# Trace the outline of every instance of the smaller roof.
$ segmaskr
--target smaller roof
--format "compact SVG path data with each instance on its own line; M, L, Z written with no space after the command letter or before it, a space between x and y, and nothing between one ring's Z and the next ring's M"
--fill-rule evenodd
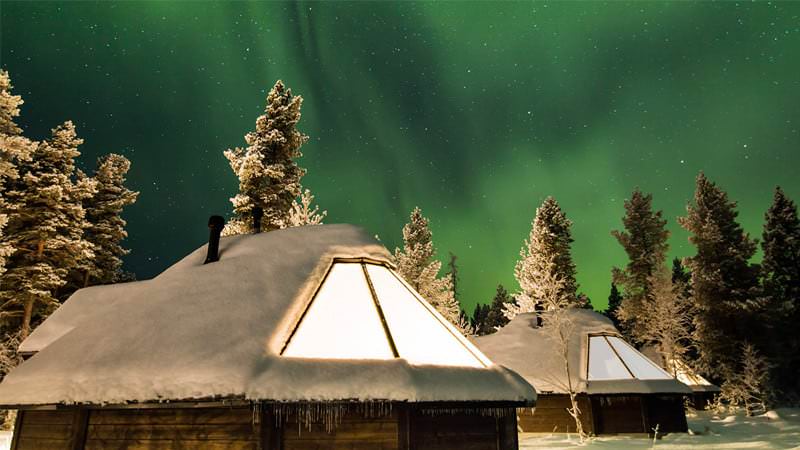
M475 338L476 345L493 361L515 371L536 387L540 393L567 393L571 384L578 392L593 394L664 393L690 393L689 389L625 341L607 318L595 312L582 309L575 309L568 312L574 328L568 339L568 358L570 369L570 378L566 377L564 360L556 349L557 342L548 335L545 328L536 326L536 317L534 313L521 314L494 334Z
M712 383L700 375L684 363L678 362L667 364L664 359L654 346L646 346L642 349L642 353L648 356L652 361L656 362L667 371L671 370L669 366L675 365L676 378L680 381L688 386L695 392L721 392L720 387Z

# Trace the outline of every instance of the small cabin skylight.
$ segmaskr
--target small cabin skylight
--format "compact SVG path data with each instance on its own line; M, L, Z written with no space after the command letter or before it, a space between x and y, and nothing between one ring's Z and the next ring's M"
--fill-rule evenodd
M365 261L335 261L330 269L285 346L282 355L288 357L335 359L386 359L401 358L413 365L439 365L483 368L492 365L490 361L398 275L386 265Z

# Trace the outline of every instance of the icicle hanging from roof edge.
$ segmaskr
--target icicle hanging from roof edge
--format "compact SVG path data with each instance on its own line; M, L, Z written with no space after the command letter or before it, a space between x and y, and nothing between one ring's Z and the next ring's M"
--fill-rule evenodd
M309 432L313 424L323 424L327 433L331 433L339 425L346 414L350 412L356 412L365 418L385 417L392 414L392 402L384 401L367 401L365 402L320 402L298 403L277 403L271 405L276 426L281 427L288 422L290 418L296 418L298 429L298 436L302 431L303 426Z
M461 414L472 415L478 415L488 417L501 418L510 416L516 414L516 408L500 407L469 407L465 408L453 407L430 407L421 409L422 414L430 416L441 415L457 415Z

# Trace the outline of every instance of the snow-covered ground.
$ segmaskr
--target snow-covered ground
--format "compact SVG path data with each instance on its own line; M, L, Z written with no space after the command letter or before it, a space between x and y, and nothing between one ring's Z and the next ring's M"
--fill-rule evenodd
M670 434L656 441L654 447L653 440L645 437L619 436L592 438L584 447L620 450L633 449L646 449L651 448L669 450L685 449L698 450L725 449L800 449L800 408L772 410L763 416L748 418L743 414L719 416L709 412L699 412L688 417L691 432L687 434ZM547 435L520 434L520 449L571 449L581 446L575 436L569 438L562 434Z
M8 431L0 431L0 450L7 450L9 449L11 444L12 432Z

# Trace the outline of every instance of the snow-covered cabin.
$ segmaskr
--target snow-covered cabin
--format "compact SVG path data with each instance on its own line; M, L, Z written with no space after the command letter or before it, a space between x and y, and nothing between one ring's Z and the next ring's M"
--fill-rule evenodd
M199 248L151 280L81 289L24 341L20 351L32 356L9 374L0 385L0 406L19 409L12 449L66 448L297 449L313 448L436 449L466 448L517 449L515 408L533 405L536 395L533 387L518 375L491 362L394 272L389 251L360 229L349 225L321 225L221 238L218 261L204 264L208 246Z
M556 340L548 335L544 328L538 327L535 313L520 314L494 334L474 338L479 349L493 361L518 373L537 388L539 394L535 409L522 409L519 416L520 428L525 432L575 432L575 423L566 410L570 405L568 394L570 384L577 393L584 431L596 434L623 433L650 433L658 425L659 433L687 431L687 426L682 397L692 393L690 389L639 352L624 340L619 332L607 318L591 310L575 309L567 313L573 329L567 340L569 369L570 377L566 375L565 363Z

